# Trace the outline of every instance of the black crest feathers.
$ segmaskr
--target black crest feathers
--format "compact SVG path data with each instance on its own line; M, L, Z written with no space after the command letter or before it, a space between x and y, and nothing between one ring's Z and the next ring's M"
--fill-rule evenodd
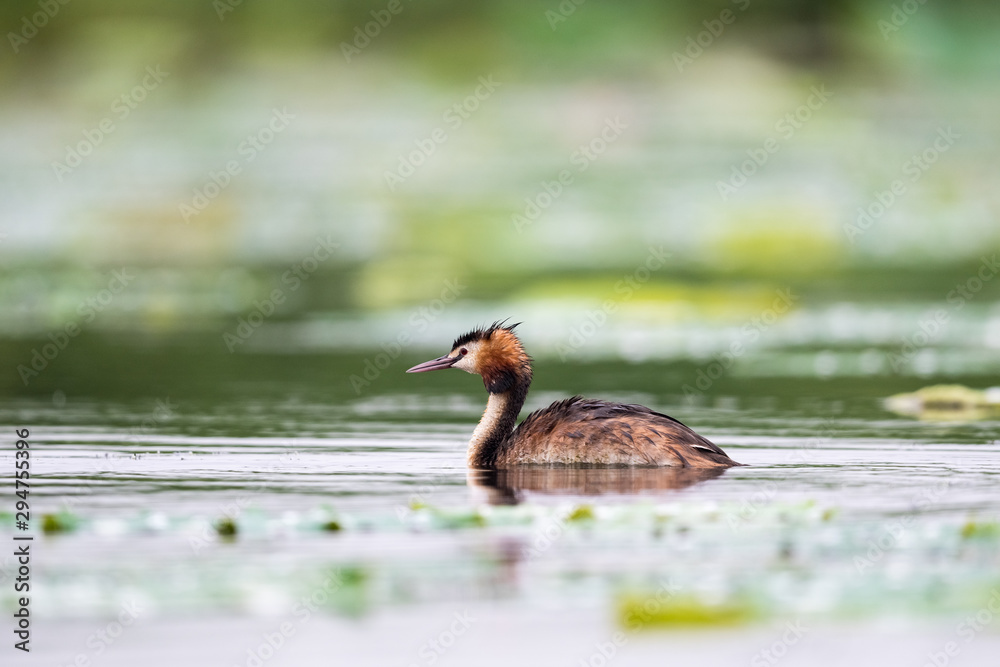
M506 324L507 320L497 321L488 326L480 327L464 334L458 337L453 343L452 348L453 349L471 342L484 340L488 340L496 331L505 330L511 333L521 323L516 323L509 325Z

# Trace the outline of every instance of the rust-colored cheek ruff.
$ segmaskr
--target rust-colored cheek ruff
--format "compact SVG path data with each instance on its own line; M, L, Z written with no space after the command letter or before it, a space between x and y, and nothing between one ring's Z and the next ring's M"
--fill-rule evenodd
M476 370L482 377L487 390L493 393L501 393L513 387L518 381L526 378L529 384L532 376L531 361L517 337L509 329L500 329L481 342L477 356Z
M724 468L740 465L716 445L673 418L640 405L616 403L574 396L531 414L515 429L516 419L525 401L532 378L531 360L513 331L516 326L497 322L490 326L474 330L456 339L452 350L476 343L475 372L480 374L490 395L486 410L469 443L468 464L477 468L502 468L526 464L582 464Z

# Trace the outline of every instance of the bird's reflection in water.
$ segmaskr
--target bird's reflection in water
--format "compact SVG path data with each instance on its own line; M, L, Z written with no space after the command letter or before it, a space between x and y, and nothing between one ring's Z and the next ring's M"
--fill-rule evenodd
M467 477L469 487L486 492L488 503L496 505L513 505L522 501L526 493L534 493L554 495L624 495L643 494L682 489L697 483L715 478L725 473L725 468L641 467L605 466L521 466L513 468L469 470Z

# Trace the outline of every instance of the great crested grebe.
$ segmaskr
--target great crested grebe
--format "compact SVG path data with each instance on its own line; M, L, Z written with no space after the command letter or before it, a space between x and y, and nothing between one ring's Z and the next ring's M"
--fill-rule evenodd
M575 396L530 414L515 429L515 422L525 401L532 378L531 360L513 330L517 326L496 322L492 326L476 329L457 338L448 354L410 368L405 372L412 373L454 368L481 375L489 396L487 407L469 443L468 466L478 468L499 468L520 464L582 464L668 466L700 468L724 468L739 465L720 448L675 419L640 405L615 403Z

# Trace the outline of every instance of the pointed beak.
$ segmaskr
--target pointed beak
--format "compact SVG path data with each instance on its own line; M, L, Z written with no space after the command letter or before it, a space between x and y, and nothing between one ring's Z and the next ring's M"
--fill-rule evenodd
M460 356L451 357L445 354L444 356L419 364L407 370L406 373L412 373L425 372L449 368L459 361Z

